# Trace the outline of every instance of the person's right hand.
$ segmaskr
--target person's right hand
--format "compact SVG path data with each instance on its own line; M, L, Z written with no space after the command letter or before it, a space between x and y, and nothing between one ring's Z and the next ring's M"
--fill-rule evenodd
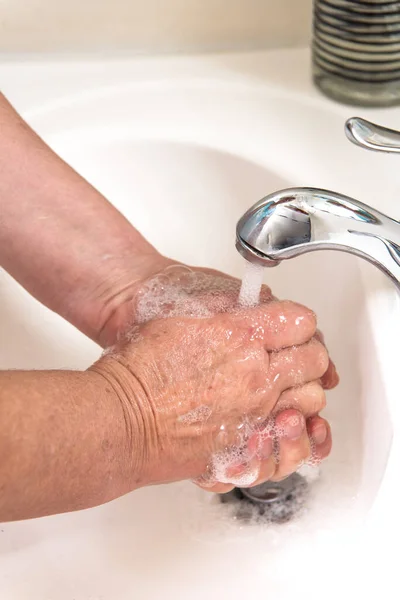
M315 338L317 320L311 311L295 303L273 301L254 308L202 318L177 317L152 320L136 328L133 340L120 342L91 368L108 380L110 389L116 394L124 412L129 443L127 450L132 466L131 489L151 484L189 479L212 491L227 492L235 485L244 486L254 485L270 479L276 480L288 476L313 454L315 459L323 459L329 453L331 445L329 425L317 415L325 404L325 394L320 382L328 367L329 359L324 345Z

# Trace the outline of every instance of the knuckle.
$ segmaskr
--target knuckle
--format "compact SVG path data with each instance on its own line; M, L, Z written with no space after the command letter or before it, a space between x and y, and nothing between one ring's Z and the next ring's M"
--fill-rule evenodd
M312 360L315 366L318 376L322 376L327 370L329 365L329 356L325 346L314 338L310 343L310 347L311 353L310 360Z
M307 324L309 324L310 328L315 332L317 331L317 318L315 312L310 308L298 303L290 302L294 313L300 313L302 317L306 320Z
M326 406L326 395L321 385L316 385L313 391L312 395L311 410L313 413L317 413L323 410Z
M329 357L327 352L325 348L323 346L322 348L319 357L318 365L320 369L321 373L321 375L325 374L329 366Z
M317 329L317 317L314 311L310 309L305 307L304 309L306 314L306 316L310 323L310 324L315 332Z

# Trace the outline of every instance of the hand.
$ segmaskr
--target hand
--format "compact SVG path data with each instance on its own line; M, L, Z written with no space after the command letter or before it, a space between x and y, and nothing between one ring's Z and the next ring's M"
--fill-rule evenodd
M140 274L136 271L136 276L132 277L129 283L124 281L123 291L118 281L113 282L112 272L108 286L110 296L114 298L114 306L112 312L103 311L108 315L106 320L100 319L102 326L98 333L98 341L104 347L114 344L118 338L135 325L138 317L137 312L137 303L143 289L148 281L158 274L168 273L169 279L175 269L178 275L184 268L189 269L197 273L202 273L208 276L213 275L217 281L222 278L231 282L230 294L224 309L231 310L236 306L241 282L237 279L213 269L193 267L186 267L157 253L151 253L145 257L140 266ZM332 389L337 386L339 379L334 363L330 359L328 369L320 382L325 390ZM260 301L265 302L275 299L269 287L262 285ZM208 298L203 295L200 300L209 305L214 300L211 293ZM317 330L316 337L321 343L325 344L324 337L321 331Z
M310 310L290 302L271 301L255 308L201 318L173 316L167 319L155 319L136 327L132 333L133 341L122 340L91 368L106 379L117 394L123 407L132 450L132 487L190 478L213 491L227 491L235 485L253 485L267 479L281 479L297 469L301 461L313 454L309 436L323 432L323 442L314 448L314 458L321 459L329 453L331 442L329 427L325 421L316 416L325 404L325 395L319 381L327 371L329 360L325 347L314 337L316 332L315 316Z
M286 392L276 405L282 407L282 413L276 416L278 424L293 417L293 413L283 409L288 406L297 408L301 412L303 407L315 407L312 411L308 409L298 416L301 424L306 418L306 428L308 435L308 442L304 444L304 435L292 441L288 438L280 441L280 459L278 468L272 458L266 465L265 460L256 483L270 479L280 479L288 476L301 461L310 458L310 447L317 462L328 456L332 444L330 428L327 422L318 415L326 403L324 389L333 389L337 384L339 379L333 362L329 359L329 367L318 383ZM184 291L188 292L188 282L194 270L197 276L208 278L207 284L194 291L190 289L190 298L215 313L236 310L240 285L240 281L214 270L197 268L191 269L164 259L164 267L160 276ZM151 276L147 281L138 281L132 288L132 295L128 303L123 304L121 311L117 311L104 331L109 339L113 340L131 330L135 323L158 317L160 308L156 306L152 314L143 314L143 304L146 305L147 296L146 291L154 280ZM233 485L223 484L210 485L203 479L198 480L198 484L207 487L210 491L221 492L229 491ZM274 298L268 286L262 286L260 302L269 302ZM324 344L322 332L316 331L314 337ZM239 465L233 468L232 478L236 470L238 478L243 465ZM222 303L219 291L225 282L225 290ZM271 452L271 438L267 443L266 451ZM151 269L147 272L157 274L157 268ZM182 306L178 307L178 313L182 312ZM275 441L275 453L277 445ZM157 266L161 265L159 260Z

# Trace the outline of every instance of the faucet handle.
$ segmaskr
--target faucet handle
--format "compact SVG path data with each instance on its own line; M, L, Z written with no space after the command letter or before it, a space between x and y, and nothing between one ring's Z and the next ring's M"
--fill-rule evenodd
M373 123L359 117L352 117L345 122L345 132L348 139L354 144L363 148L375 151L396 153L400 153L400 132Z

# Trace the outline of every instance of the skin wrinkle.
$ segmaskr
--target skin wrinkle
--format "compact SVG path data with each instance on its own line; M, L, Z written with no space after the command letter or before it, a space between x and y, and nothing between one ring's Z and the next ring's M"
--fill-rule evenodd
M77 302L90 305L99 304L101 307L98 318L98 323L94 324L94 329L98 338L103 345L107 344L108 338L107 331L114 320L117 318L117 322L118 336L124 335L134 322L134 303L140 291L141 278L132 279L132 274L140 268L145 272L149 272L149 267L145 268L147 263L151 264L151 270L157 271L158 265L165 267L165 266L173 262L154 252L145 255L139 262L135 256L134 264L134 268L124 270L120 275L119 279L123 282L126 281L121 287L114 278L108 282L103 291L104 282L99 282L97 286L91 290L91 297L84 302L80 298ZM76 303L76 297L72 303L73 307ZM124 319L121 319L121 313L124 314ZM112 268L110 264L110 272Z
M152 407L150 397L140 378L134 374L132 368L119 359L109 359L107 361L101 360L89 368L103 378L111 385L115 394L119 401L124 419L130 466L130 471L133 477L135 486L141 485L144 471L149 462L151 453L157 446L159 437L157 429L157 418Z
M128 456L132 457L132 463L131 468L134 473L133 455L134 457L134 446L133 441L134 437L133 432L133 419L129 418L127 402L125 394L121 394L121 386L116 383L115 378L112 374L103 372L103 370L97 368L95 363L89 370L97 374L104 379L110 385L115 396L119 400L121 407L124 420L128 450ZM106 388L107 392L108 388Z
M87 304L99 303L101 307L98 317L98 323L94 323L93 330L98 333L99 339L102 339L104 335L104 331L107 325L121 308L123 303L129 304L132 303L135 295L134 286L130 281L123 286L113 291L110 295L101 293L96 295L97 290L93 290L93 297ZM110 284L109 288L112 289L115 284L115 281L109 283ZM74 298L73 303L77 302ZM122 302L120 298L124 298Z

